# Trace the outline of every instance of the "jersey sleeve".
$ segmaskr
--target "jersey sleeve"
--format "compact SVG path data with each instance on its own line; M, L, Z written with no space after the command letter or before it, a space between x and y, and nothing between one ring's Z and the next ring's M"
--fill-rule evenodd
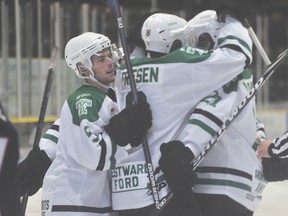
M216 134L224 122L223 122L221 117L220 117L223 113L223 107L218 106L217 108L213 107L209 107L209 105L202 101L198 104L196 109L193 112L188 121L186 126L181 134L180 139L184 144L187 147L192 151L195 157L199 156L201 152L209 142ZM227 110L227 114L229 114L228 112Z
M252 60L252 51L253 43L249 35L248 29L244 27L239 21L234 18L227 16L225 24L222 28L219 34L218 39L218 48L222 49L226 49L240 53L242 53L246 58L246 63L245 67L249 66L251 64Z
M253 80L251 72L247 73L245 70L242 75L233 80L226 84L221 88L213 92L209 95L202 99L197 105L190 117L187 124L184 129L180 137L180 139L194 154L197 157L210 141L214 139L217 134L223 126L225 122L240 103L243 98L248 94L249 88L247 90L245 86L252 86ZM240 131L243 128L239 128ZM245 73L246 76L243 75ZM259 125L260 128L260 122ZM255 136L256 139L256 133Z
M216 134L223 124L223 122L231 113L238 101L236 92L240 83L238 82L241 78L241 74L240 74L221 88L216 90L204 98L197 106L190 117L188 123L182 133L180 138L191 150L195 155L199 155L202 150ZM216 84L227 78L228 73L233 73L237 70L247 74L244 70L252 63L252 41L246 28L238 21L232 17L228 17L220 32L218 42L218 46L212 53L211 57L203 62L207 65L202 68L208 68L208 70L213 71L213 82ZM245 81L243 77L242 81L246 82L247 86L253 86L251 71L250 74ZM201 87L199 83L199 86L195 86L198 92L201 92L201 88L205 88L203 84ZM218 72L225 71L227 74L219 73ZM248 93L249 89L242 91ZM204 92L207 89L203 89Z
M268 151L269 155L271 155L273 157L283 157L288 158L288 131L286 131L281 137L274 139L270 146L269 145Z
M60 119L57 119L46 132L41 138L39 143L39 147L40 149L45 151L45 152L51 160L52 161L55 159L56 155L57 144L58 140L59 132L59 127Z
M193 80L193 91L192 93L197 100L198 101L210 94L211 92L220 88L231 80L236 78L240 74L252 63L252 41L246 28L242 26L242 24L236 20L233 19L228 21L222 28L219 34L219 38L218 47L214 50L206 51L191 47L187 47L184 55L187 56L187 62L189 63L183 66L187 66L188 71L190 66L191 73L185 78L188 80ZM198 56L194 54L198 52Z

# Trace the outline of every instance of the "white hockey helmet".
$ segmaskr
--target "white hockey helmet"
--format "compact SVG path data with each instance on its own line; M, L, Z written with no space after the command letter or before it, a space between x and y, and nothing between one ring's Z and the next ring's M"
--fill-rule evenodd
M189 27L188 45L193 46L197 46L201 48L210 49L215 49L218 43L218 37L221 27L222 27L222 23L218 21L218 17L216 11L214 10L206 10L201 12L195 16L189 21L187 23L188 29Z
M187 39L187 35L184 35L184 31L180 31L178 30L184 28L187 23L186 20L175 15L163 13L157 13L148 17L143 24L141 31L141 37L145 44L146 50L160 53L164 53L166 54L170 52L172 45L174 41L179 40L182 42Z
M90 69L92 73L92 66L91 57L96 54L107 48L111 48L111 42L109 38L101 34L96 33L92 32L86 32L69 40L65 47L65 58L66 62L70 68L74 69L73 70L79 78L90 78L86 76L85 77L85 73L81 72L81 68L79 66L80 62L86 68ZM94 74L90 74L92 75L90 77L94 76Z

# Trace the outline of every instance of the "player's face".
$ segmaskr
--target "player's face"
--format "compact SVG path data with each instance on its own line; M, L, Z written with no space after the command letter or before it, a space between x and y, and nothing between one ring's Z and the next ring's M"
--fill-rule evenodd
M113 82L114 82L115 78L114 74L114 70L113 57L112 53L110 49L104 49L104 50L100 52L96 55L94 55L91 57L92 65L92 69L95 75L95 78L99 81L104 84L109 84Z
M209 50L213 49L214 45L214 42L212 38L209 33L203 33L198 37L197 46L198 47L202 49Z

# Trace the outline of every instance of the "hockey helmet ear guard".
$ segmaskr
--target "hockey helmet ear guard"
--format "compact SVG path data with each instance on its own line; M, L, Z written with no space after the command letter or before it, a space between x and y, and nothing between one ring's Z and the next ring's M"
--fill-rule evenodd
M84 77L86 77L87 68L80 62L78 62L77 64L76 62L77 71L78 69L79 76Z
M189 34L188 32L188 37L187 41L189 46L195 46L204 49L215 49L217 45L218 37L221 28L223 24L222 23L218 21L218 16L215 10L206 10L202 12L201 12L194 17L189 21L187 23Z
M175 15L163 13L157 13L148 17L143 24L141 31L141 37L145 44L146 50L149 51L167 54L171 51L171 48L175 40L179 40L181 41L185 40L187 36L184 33L184 31L178 31L176 30L184 28L186 24L186 20Z
M86 78L88 77L83 74L83 69L85 68L90 70L92 66L91 57L96 54L107 48L111 49L111 43L109 38L101 34L91 32L87 32L80 35L69 40L65 47L65 59L68 66L73 69L73 70L79 78Z

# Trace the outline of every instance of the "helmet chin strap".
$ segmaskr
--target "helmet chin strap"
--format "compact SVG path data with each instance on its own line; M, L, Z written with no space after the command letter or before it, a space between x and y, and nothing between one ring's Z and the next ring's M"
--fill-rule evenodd
M91 73L89 77L90 79L90 80L99 85L105 89L108 90L110 87L109 83L108 85L102 83L98 80L97 80L93 74Z

